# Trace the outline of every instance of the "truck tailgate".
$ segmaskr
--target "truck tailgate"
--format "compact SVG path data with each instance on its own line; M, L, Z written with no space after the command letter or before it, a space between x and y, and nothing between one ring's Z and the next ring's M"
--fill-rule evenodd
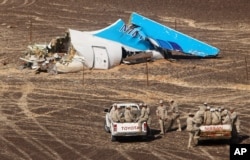
M231 137L232 126L228 124L223 124L225 125L211 125L201 126L200 129L200 139L204 139L202 140L209 139L230 139Z
M200 130L203 132L209 132L224 131L232 131L232 128L230 124L226 124L222 125L208 125L200 126Z
M138 123L113 123L113 135L128 136L142 135L146 135L147 131L147 124L145 122L143 122L141 128L142 126L141 131L140 133L140 127L139 129Z

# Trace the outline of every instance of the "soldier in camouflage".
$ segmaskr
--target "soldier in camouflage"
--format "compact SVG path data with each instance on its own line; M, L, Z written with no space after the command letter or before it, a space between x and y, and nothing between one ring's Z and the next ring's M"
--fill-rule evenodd
M180 114L178 105L176 101L172 100L170 102L170 108L169 112L172 113L171 119L170 120L170 124L168 128L168 130L170 130L174 123L175 122L177 122L178 127L177 131L182 131L180 120Z
M159 103L159 105L156 110L156 115L159 121L160 129L161 130L160 134L165 134L165 128L164 130L165 126L165 122L167 118L167 109L165 105L163 105L163 100L160 100Z

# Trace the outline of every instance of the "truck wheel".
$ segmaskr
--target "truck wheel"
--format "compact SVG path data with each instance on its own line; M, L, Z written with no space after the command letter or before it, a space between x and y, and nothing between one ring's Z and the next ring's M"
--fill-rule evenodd
M143 141L147 141L148 140L148 136L146 134L145 136L141 136L141 140Z
M238 137L231 137L230 142L230 144L238 144L239 142L239 141Z
M105 120L104 123L104 130L108 133L110 133L110 129L107 125Z
M116 141L116 137L111 135L111 140L112 142Z

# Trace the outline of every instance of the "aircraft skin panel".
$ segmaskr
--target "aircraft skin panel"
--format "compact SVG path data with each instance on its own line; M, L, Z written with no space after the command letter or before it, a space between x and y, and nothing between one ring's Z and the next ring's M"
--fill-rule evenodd
M70 34L71 38L71 43L77 52L79 56L80 56L84 57L85 61L85 65L89 68L91 68L93 67L94 57L92 48L91 48L89 43L93 36L91 35L83 34L85 33L80 31L69 29Z
M93 46L92 49L93 47L93 52L95 57L94 66L95 69L108 69L109 67L109 60L107 51L105 47Z
M120 19L113 24L109 26L104 29L98 31L92 32L95 36L99 37L113 41L118 42L125 46L132 48L133 50L144 51L148 50L153 48L152 44L151 44L147 41L145 41L144 36L144 34L137 29L139 28L128 28L130 27L126 25L125 22Z
M76 50L78 55L82 57L84 57L84 63L86 67L91 68L95 68L94 64L97 59L95 59L95 54L93 50L93 46L96 46L105 47L107 52L108 60L107 58L108 63L107 68L111 68L120 64L122 57L122 46L120 43L116 42L106 39L94 36L88 32L83 32L70 29L69 30L71 38L71 42L73 46Z
M133 14L132 12L130 19L130 23L141 27L143 32L150 38L155 40L159 43L159 47L183 52L183 53L190 54L203 57L210 56L217 56L219 53L219 49L204 42L198 40L194 38L163 25L157 22L142 16L134 12Z

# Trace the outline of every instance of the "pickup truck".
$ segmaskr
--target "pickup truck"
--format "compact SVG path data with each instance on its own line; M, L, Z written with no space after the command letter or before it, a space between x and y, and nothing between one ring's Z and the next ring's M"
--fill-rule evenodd
M195 145L197 145L198 144L200 140L214 140L219 139L223 140L223 139L227 140L231 140L232 136L232 128L231 124L221 124L217 125L204 125L200 126L200 129L198 137L195 137L194 140Z
M105 114L106 112L104 126L105 131L111 134L111 141L116 141L118 137L135 136L136 136L147 139L147 131L148 130L147 123L145 122L143 122L141 128L142 126L141 132L139 129L138 122L113 122L111 118L110 112L112 109L114 105L114 104L109 108L104 110ZM123 114L127 106L132 106L131 111L133 114L135 118L140 116L140 108L138 104L136 103L116 103L118 107L121 107Z

